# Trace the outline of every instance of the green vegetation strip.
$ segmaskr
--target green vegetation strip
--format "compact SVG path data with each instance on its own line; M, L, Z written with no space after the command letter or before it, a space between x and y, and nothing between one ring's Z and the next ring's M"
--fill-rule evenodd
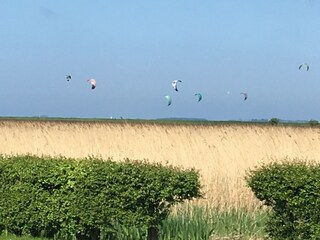
M190 206L181 207L174 213L170 214L168 218L163 221L163 225L160 231L159 240L181 240L185 239L192 240L202 240L221 239L228 240L235 239L248 240L263 239L266 235L264 228L268 216L267 212L262 210L259 212L251 212L243 209L239 210L223 211L216 209L211 209L204 207ZM121 228L119 225L119 234L117 239L140 240L147 239L142 237L144 233L136 228ZM29 236L18 237L14 235L9 235L3 234L0 238L0 240L7 240L11 239L22 240L35 240L48 239L46 238L36 238Z
M105 118L77 118L43 117L0 117L0 121L40 122L65 122L74 123L105 123L128 124L147 124L170 125L202 125L206 126L225 125L251 125L266 126L270 125L275 126L283 126L306 127L314 127L319 126L319 122L312 119L308 121L287 121L274 118L267 120L266 119L262 120L257 119L249 120L238 120L240 121L232 120L218 121L212 120L187 118L149 119L129 119L119 118L115 119Z
M187 239L191 240L204 239L258 239L265 236L264 227L268 215L267 211L253 212L243 209L224 211L203 207L191 207L181 209L175 214L171 214L164 222L161 234L161 239L165 240L174 239Z

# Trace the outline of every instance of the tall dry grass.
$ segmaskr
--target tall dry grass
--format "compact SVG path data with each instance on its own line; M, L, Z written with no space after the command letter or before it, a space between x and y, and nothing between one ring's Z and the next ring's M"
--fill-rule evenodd
M180 125L137 123L80 122L28 121L0 121L0 154L24 154L29 153L39 155L59 155L76 158L91 156L96 156L104 158L111 158L117 161L127 158L140 160L147 159L152 162L166 163L182 167L192 167L199 169L206 199L201 201L213 206L232 208L253 207L257 206L257 202L252 194L245 184L244 177L247 170L268 162L285 158L292 159L296 158L320 161L320 128L285 126L249 125Z

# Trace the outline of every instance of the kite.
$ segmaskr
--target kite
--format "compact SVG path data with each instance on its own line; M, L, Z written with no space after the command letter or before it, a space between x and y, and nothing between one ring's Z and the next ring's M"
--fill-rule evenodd
M202 99L202 94L198 93L195 94L195 95L197 98L197 99L199 103Z
M91 89L95 89L96 87L96 80L94 79L90 79L86 81L89 82L91 85Z
M70 76L72 75L66 75L67 82L68 81L70 81L72 77Z
M172 100L171 96L167 95L164 96L167 101L167 106L170 106L172 102Z
M248 96L248 94L244 92L239 93L244 95L244 100L247 100Z
M183 82L180 80L173 80L172 85L175 91L178 91L177 86L178 81L179 82Z
M308 72L309 68L309 65L306 63L304 63L299 66L299 70L302 70L300 69L305 68Z

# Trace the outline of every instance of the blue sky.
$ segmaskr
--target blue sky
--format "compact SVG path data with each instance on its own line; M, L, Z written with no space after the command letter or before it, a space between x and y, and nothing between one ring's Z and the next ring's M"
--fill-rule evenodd
M1 116L25 116L46 115L54 117L106 117L141 118L145 119L175 117L205 118L212 120L243 120L275 117L288 120L305 119L320 119L320 13L320 2L313 0L183 0L86 0L69 1L59 0L35 0L31 1L15 0L0 0L0 55L2 87L0 88ZM171 84L173 79L181 79L178 93L173 90ZM97 80L97 89L91 90L87 81L90 77ZM298 70L301 63L309 63L310 71ZM172 98L172 105L168 107L164 97L168 93ZM199 104L194 96L198 92L202 93L203 99ZM245 102L240 92L247 92L250 97ZM72 81L66 82L65 74L72 74Z

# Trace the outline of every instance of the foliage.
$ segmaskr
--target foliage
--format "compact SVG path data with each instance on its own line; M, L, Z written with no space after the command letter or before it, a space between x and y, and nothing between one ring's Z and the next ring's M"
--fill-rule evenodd
M320 205L320 165L311 165L304 162L294 161L293 162L275 163L262 166L261 168L250 171L247 177L247 183L259 200L263 201L265 205L269 206L272 210L272 214L266 225L266 230L272 239L319 239L320 233L320 217L319 213Z
M270 124L273 125L278 125L280 121L278 118L271 118L269 121Z
M261 238L265 236L264 228L268 213L264 211L254 212L249 211L246 209L232 209L228 211L214 208L195 206L191 206L179 209L176 214L172 214L165 220L161 229L160 239L163 240L186 239L190 240L207 239L239 239L238 236L242 239L253 239L253 237Z
M114 119L106 118L73 118L51 117L0 117L0 122L37 122L45 122L68 123L82 123L105 124L144 125L148 124L153 125L160 125L175 126L180 125L184 126L188 125L201 126L230 126L234 125L251 126L262 126L266 125L271 124L271 120L265 119L238 120L229 120L223 121L211 120L192 118L175 118L153 119L140 119L112 118ZM305 127L310 125L308 121L299 121L301 120L291 121L281 120L277 118L273 118L272 122L276 121L275 125L281 122L282 126L286 126Z
M1 157L0 164L0 227L13 234L63 238L98 239L102 232L105 236L116 237L119 227L134 226L145 232L150 229L158 229L164 219L168 216L170 207L179 202L201 196L200 192L199 173L193 169L186 170L139 161L132 161L128 160L118 163L109 160L93 159L76 160L64 158L39 157L27 155L28 156Z
M45 240L45 238L37 238L30 236L18 236L10 234L3 234L1 235L0 236L0 240Z
M309 119L309 125L313 127L316 126L320 125L318 124L320 123L316 120L311 119L310 121Z
M170 214L163 222L159 235L159 240L179 240L186 239L191 240L228 239L262 239L265 235L263 228L268 214L265 210L251 212L246 209L233 209L227 211L215 208L210 208L206 206L196 206L188 204L184 204L174 208ZM123 240L140 240L145 239L146 231L133 226L114 225L117 232L117 238ZM40 240L40 238L29 237L17 237L13 235L8 235L4 234L0 236L0 240ZM102 232L102 235L101 239L108 239ZM41 238L43 240L46 238Z

